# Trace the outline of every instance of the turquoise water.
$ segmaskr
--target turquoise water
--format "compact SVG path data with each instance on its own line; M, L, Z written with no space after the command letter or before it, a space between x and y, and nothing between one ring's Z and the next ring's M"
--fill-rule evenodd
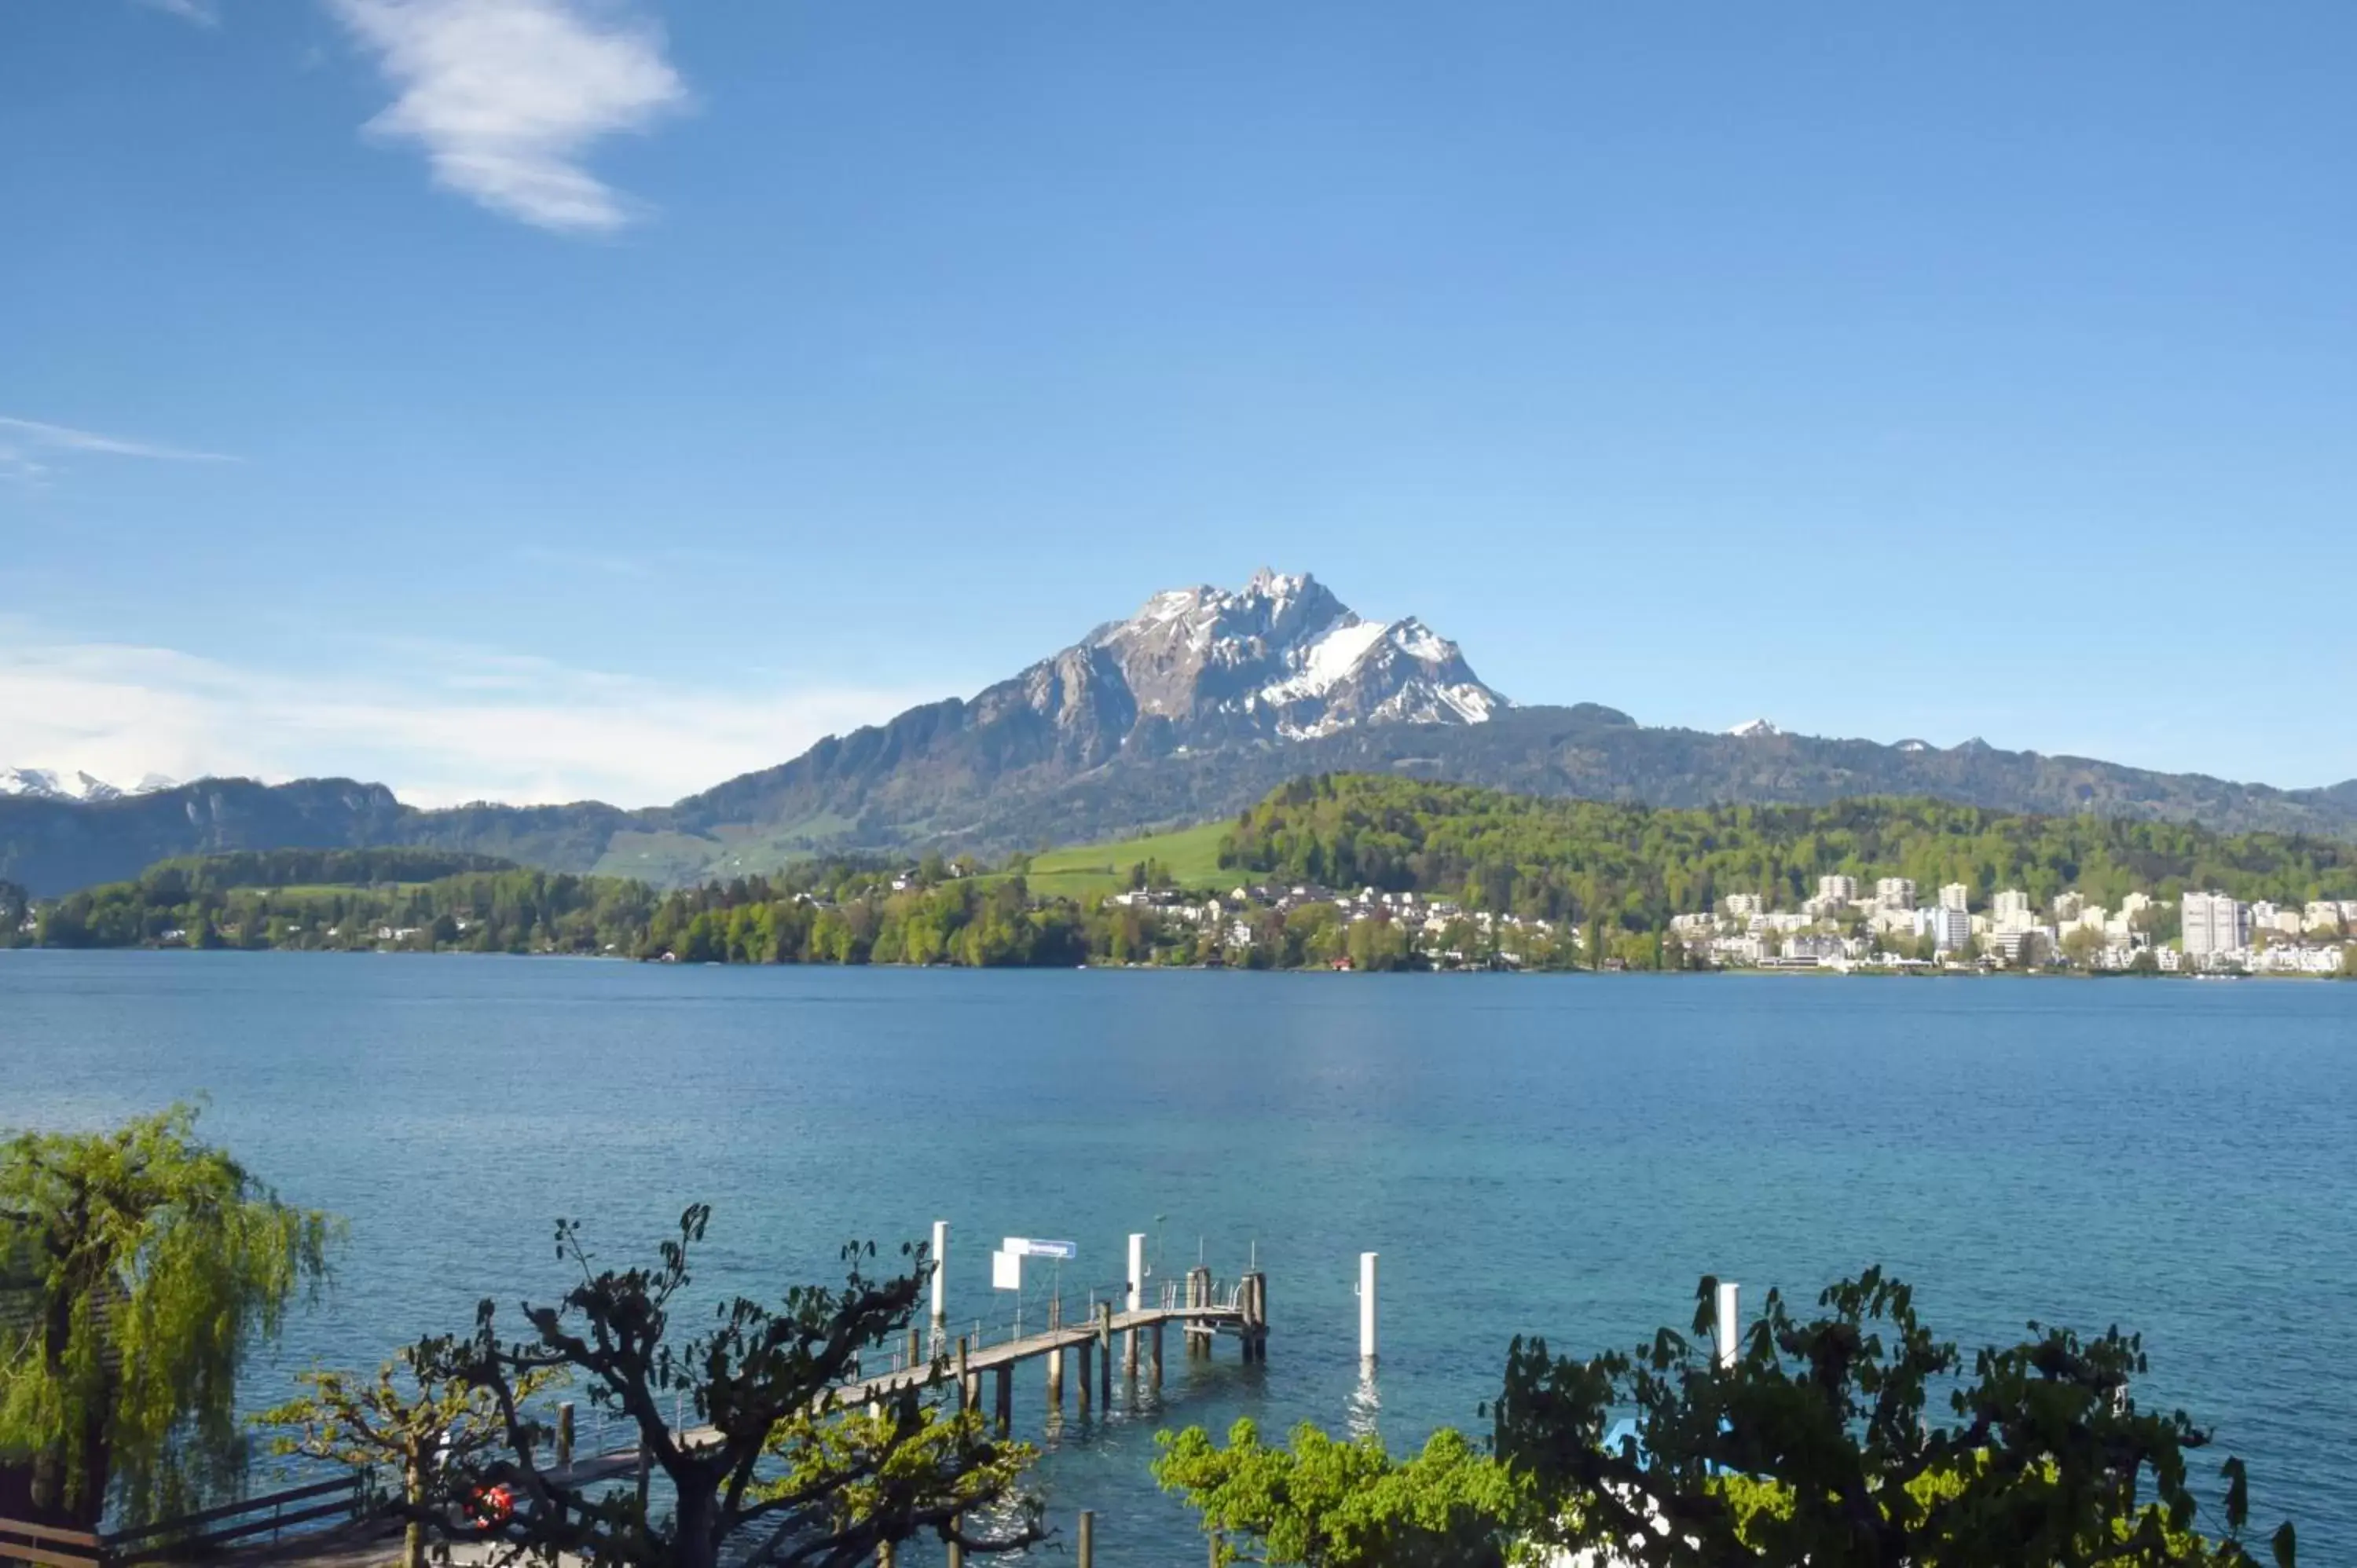
M1540 1331L1560 1348L1625 1345L1686 1316L1705 1271L1801 1294L1876 1260L1914 1281L1933 1326L1969 1345L2040 1320L2143 1328L2155 1363L2149 1398L2187 1406L2252 1461L2260 1518L2295 1517L2310 1563L2357 1562L2357 1484L2342 1449L2357 1404L2357 985L1610 977L1369 976L697 969L474 958L0 952L0 1124L91 1125L181 1096L210 1095L207 1126L291 1198L350 1216L352 1232L331 1301L298 1323L282 1361L371 1365L420 1332L463 1329L477 1298L557 1295L549 1220L583 1216L609 1259L641 1254L694 1199L716 1207L704 1282L748 1288L832 1276L845 1238L915 1239L949 1219L951 1317L1003 1319L985 1254L1005 1234L1076 1240L1066 1294L1120 1278L1125 1233L1146 1230L1172 1274L1201 1255L1231 1278L1254 1249L1269 1277L1273 1334L1266 1366L1170 1361L1165 1404L1056 1434L1043 1477L1058 1518L1094 1507L1108 1563L1197 1561L1189 1518L1145 1477L1156 1427L1185 1421L1374 1425L1397 1449L1477 1414L1512 1334ZM1383 1253L1383 1359L1373 1388L1359 1386L1353 1286L1361 1250ZM1018 1426L1039 1436L1045 1401L1035 1369L1017 1380ZM258 1368L252 1397L278 1395L286 1366Z

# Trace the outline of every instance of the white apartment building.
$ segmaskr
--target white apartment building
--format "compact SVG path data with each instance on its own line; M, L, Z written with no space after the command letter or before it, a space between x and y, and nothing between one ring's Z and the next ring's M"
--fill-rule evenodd
M1962 912L1968 909L1969 890L1966 885L1952 883L1942 886L1939 893L1940 908Z
M2187 892L2181 906L2181 932L2183 950L2188 957L2201 958L2235 951L2249 944L2251 908L2223 894L2210 892Z
M1857 897L1857 884L1855 877L1839 875L1819 876L1817 899L1825 903L1849 903Z
M1724 901L1727 914L1732 918L1740 919L1765 913L1765 905L1761 895L1738 893L1727 895Z
M1948 904L1945 895L1948 890L1943 888L1942 907L1929 912L1931 933L1934 940L1935 950L1943 953L1961 950L1968 945L1973 935L1971 917L1964 908Z
M2002 889L1996 894L1991 911L1993 920L2000 929L2015 930L2027 929L2033 921L2031 900L2027 893L2018 889Z
M2054 919L2058 926L2067 926L2077 922L2086 908L2084 897L2076 891L2066 891L2056 896L2052 901L2051 909Z
M1878 906L1870 912L1868 928L1878 934L1906 933L1911 937L1922 934L1921 918L1925 912L1910 908Z
M1912 879L1901 877L1879 878L1876 884L1875 901L1881 908L1896 910L1912 910L1916 900L1916 886Z

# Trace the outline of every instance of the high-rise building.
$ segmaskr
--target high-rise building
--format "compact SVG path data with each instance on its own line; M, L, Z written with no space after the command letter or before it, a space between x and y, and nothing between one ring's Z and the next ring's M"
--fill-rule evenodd
M2234 951L2247 946L2250 933L2250 907L2219 892L2187 892L2180 904L2182 949L2189 957L2201 958Z
M1993 919L2004 928L2016 929L2025 928L2031 919L2031 900L2027 893L2018 889L2004 889L1996 893L1991 910Z
M1727 916L1738 919L1764 913L1764 900L1760 895L1738 893L1727 895L1724 903Z
M1936 952L1950 952L1963 950L1969 944L1972 936L1971 917L1963 908L1949 905L1945 900L1946 889L1943 889L1943 906L1928 913Z
M2058 924L2065 925L2076 922L2086 906L2083 896L2074 890L2059 894L2053 899L2051 908L2054 918Z
M1854 877L1840 875L1820 875L1818 882L1818 900L1828 902L1847 902L1856 900L1857 885Z
M1885 909L1910 910L1915 907L1916 886L1912 879L1901 877L1886 877L1878 880L1876 886L1876 903Z
M1940 907L1943 909L1964 911L1967 909L1969 890L1966 885L1952 883L1942 886L1939 893Z

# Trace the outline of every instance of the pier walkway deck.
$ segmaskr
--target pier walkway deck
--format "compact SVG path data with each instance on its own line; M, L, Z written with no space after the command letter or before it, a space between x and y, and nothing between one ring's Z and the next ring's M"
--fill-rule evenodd
M1092 1301L1088 1317L1064 1322L1060 1304L1051 1304L1049 1326L1029 1334L1012 1325L1002 1340L990 1344L979 1325L974 1335L952 1337L938 1321L928 1330L910 1328L904 1347L889 1351L886 1369L844 1380L825 1395L825 1408L843 1409L869 1404L909 1391L946 1385L958 1389L962 1409L980 1411L984 1375L992 1377L992 1417L1002 1434L1013 1426L1013 1371L1026 1361L1045 1361L1047 1402L1052 1413L1063 1412L1068 1357L1071 1358L1077 1416L1085 1421L1096 1403L1112 1410L1116 1344L1125 1384L1161 1389L1167 1330L1175 1324L1189 1356L1209 1355L1214 1340L1224 1335L1237 1338L1246 1362L1265 1360L1267 1332L1265 1275L1255 1270L1224 1284L1200 1266L1164 1288L1159 1305L1118 1310L1110 1301ZM636 1444L603 1449L552 1469L551 1479L576 1486L621 1477L640 1466ZM708 1427L681 1430L680 1441L690 1447L713 1434Z

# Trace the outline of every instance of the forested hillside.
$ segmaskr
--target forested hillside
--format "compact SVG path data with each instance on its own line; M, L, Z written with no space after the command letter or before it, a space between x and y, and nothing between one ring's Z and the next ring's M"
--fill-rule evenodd
M2169 900L2188 887L2219 888L2250 900L2357 899L2357 846L2336 840L2259 833L2230 836L2176 823L2005 813L1921 799L1870 799L1826 805L1670 810L1527 796L1376 776L1330 774L1287 784L1238 817L1221 840L1215 871L1206 858L1178 878L1155 855L1174 840L1148 838L1054 856L1092 867L1081 897L1039 896L1020 855L993 874L969 861L835 858L665 894L638 880L538 872L441 850L303 850L171 860L132 878L30 906L0 885L0 945L558 952L718 962L1064 965L1085 962L1414 965L1437 953L1506 952L1527 968L1564 965L1601 929L1606 952L1659 963L1672 916L1711 909L1728 893L1756 893L1793 910L1827 874L1911 877L1927 903L1943 883L1964 883L1978 908L1999 888L2019 888L2041 903L2067 888L2110 907L2136 890ZM1425 901L1351 897L1369 887ZM1139 890L1113 903L1109 886Z
M304 950L446 949L488 952L633 953L658 896L640 883L512 868L451 869L481 859L429 852L274 852L269 855L207 857L163 863L131 881L102 885L36 907L32 930L17 932L17 941L59 948L157 946Z
M1600 907L1636 930L1658 929L1673 914L1710 909L1727 893L1764 893L1781 908L1797 908L1824 875L1912 877L1925 900L1943 883L1966 884L1977 907L1998 888L2022 888L2040 904L2067 888L2110 906L2132 890L2169 898L2189 886L2285 901L2357 897L2357 844L2336 839L2268 833L2225 835L2180 822L2010 813L1924 799L1864 799L1818 806L1738 806L1683 811L1527 796L1376 776L1337 775L1294 781L1242 815L1222 847L1222 865L1251 876L1460 897L1476 907L1543 918L1588 919Z
M241 887L272 888L307 886L371 886L425 882L471 873L493 873L521 869L515 862L485 854L405 847L361 849L282 849L179 857L156 863L136 880L150 894L214 892Z
M165 857L298 846L414 845L489 855L548 869L636 877L672 886L779 869L814 854L966 853L989 857L1053 843L1100 841L1231 817L1291 779L1321 772L1361 773L1661 808L1702 809L1724 802L1821 805L1868 796L1931 797L2007 813L2093 814L2142 821L2198 822L2214 829L2357 838L2357 782L2298 791L1966 744L1944 750L1781 735L1744 737L1647 726L1602 706L1509 708L1477 725L1378 724L1306 739L1218 739L1180 746L1154 724L1083 745L1022 703L986 720L955 700L815 745L802 757L666 806L627 811L596 802L526 807L481 804L430 811L402 805L382 787L331 779L277 785L215 779L101 803L0 797L0 876L44 896L129 877Z

